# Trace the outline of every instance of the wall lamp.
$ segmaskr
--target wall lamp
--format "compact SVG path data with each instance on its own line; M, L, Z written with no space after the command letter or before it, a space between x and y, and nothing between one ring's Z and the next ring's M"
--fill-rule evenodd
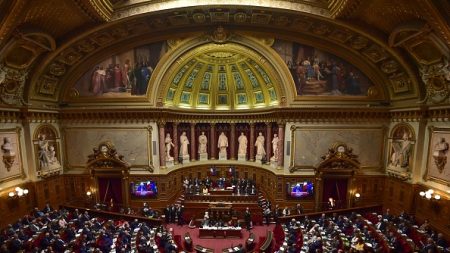
M429 200L435 200L437 201L441 199L441 196L438 194L433 194L435 193L434 190L430 189L426 191L423 191L419 192L419 195L423 198Z
M28 195L29 191L28 189L23 189L19 187L16 187L14 191L9 192L8 195L11 198L18 198L23 197L27 195Z
M361 194L357 192L356 194L355 192L355 197L358 201L359 198L360 200Z

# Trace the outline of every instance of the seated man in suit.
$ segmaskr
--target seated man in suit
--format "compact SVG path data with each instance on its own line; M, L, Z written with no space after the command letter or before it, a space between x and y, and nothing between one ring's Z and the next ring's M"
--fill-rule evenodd
M424 253L437 253L439 252L437 247L433 239L432 238L428 238L427 240L427 244L424 247L421 252Z

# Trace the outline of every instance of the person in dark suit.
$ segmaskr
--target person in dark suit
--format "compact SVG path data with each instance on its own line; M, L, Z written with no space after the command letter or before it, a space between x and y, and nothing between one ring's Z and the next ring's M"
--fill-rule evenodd
M164 210L165 219L165 223L168 224L170 223L170 213L171 209L169 205L167 205L167 206Z
M267 206L263 213L264 214L265 222L266 220L266 224L268 227L270 223L271 211Z
M428 238L427 241L427 243L423 248L421 252L424 253L437 253L438 251L438 249L433 239L432 238Z
M247 228L248 231L250 231L251 227L251 214L248 207L247 207L245 212L244 214L244 218Z
M276 224L279 224L279 218L281 215L281 209L280 209L278 204L276 204L276 205L272 213L273 213L273 218Z
M449 246L442 233L438 233L437 239L436 241L436 245L441 247L445 249L449 247Z
M171 223L175 223L176 213L176 207L173 205L171 205L170 210L170 221Z

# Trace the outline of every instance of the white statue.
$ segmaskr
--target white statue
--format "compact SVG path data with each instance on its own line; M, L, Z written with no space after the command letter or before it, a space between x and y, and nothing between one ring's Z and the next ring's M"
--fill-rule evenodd
M201 134L198 139L199 146L198 148L198 152L199 154L203 154L207 153L207 137L204 132L201 132Z
M239 146L238 149L238 155L246 155L247 151L247 147L248 143L247 137L245 136L243 132L241 132L241 134L238 139Z
M170 151L173 146L174 148L174 145L172 141L172 139L169 133L166 134L165 143L165 147L166 161L172 161L174 158L170 155Z
M393 141L392 146L394 150L394 152L391 157L391 165L394 166L399 166L403 168L407 168L409 165L409 159L411 151L411 147L414 143L410 140L407 132L404 132L402 138L403 139Z
M189 153L188 146L190 143L186 135L186 132L182 132L181 136L180 137L180 156L184 157L185 156L189 156Z
M228 139L226 135L225 135L223 131L219 136L218 141L219 154L226 154L227 152L228 143Z
M55 147L52 145L50 145L48 140L46 140L46 135L44 134L40 134L38 138L39 138L38 143L37 141L38 147L38 152L39 166L40 170L53 169L57 169L61 167L56 155Z
M266 155L266 154L264 146L265 139L261 132L259 132L259 134L257 138L255 143L256 151L256 155L259 156L264 157L262 156Z
M276 161L278 161L279 151L279 136L278 138L277 134L274 134L272 141L272 146L273 154L274 154L272 158L271 159L271 160Z
M49 162L48 155L47 157L48 145L48 141L46 140L46 136L45 134L41 134L38 138L39 138L38 143L39 148L38 152L39 166L41 170L47 168L48 168Z
M4 155L12 156L16 154L15 153L13 149L13 147L11 143L11 138L9 137L4 137L4 142L1 146L2 152L3 150Z

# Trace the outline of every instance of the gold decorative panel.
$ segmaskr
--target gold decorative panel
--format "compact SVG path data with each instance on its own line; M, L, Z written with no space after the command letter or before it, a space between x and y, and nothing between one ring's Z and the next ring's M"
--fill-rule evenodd
M183 56L164 73L169 84L163 91L164 103L166 107L177 107L189 109L206 109L210 110L237 109L250 109L254 107L266 107L278 105L278 89L273 83L275 70L263 56L247 47L230 42L222 44L208 43L187 51Z

